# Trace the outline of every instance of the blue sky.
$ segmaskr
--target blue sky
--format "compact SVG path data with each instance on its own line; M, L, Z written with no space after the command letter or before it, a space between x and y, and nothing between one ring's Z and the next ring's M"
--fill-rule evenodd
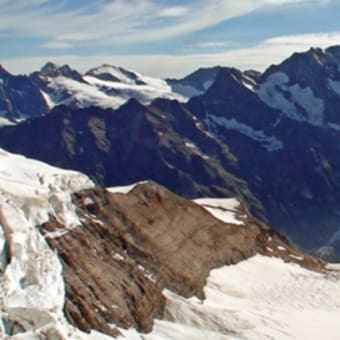
M233 66L243 69L253 68L262 70L271 64L279 62L294 51L303 51L312 46L326 47L331 45L340 44L340 0L334 0L164 0L0 0L0 62L12 73L28 73L50 60L60 64L68 63L73 67L84 71L94 66L106 63L123 66L150 75L162 77L183 76L201 66L222 65Z

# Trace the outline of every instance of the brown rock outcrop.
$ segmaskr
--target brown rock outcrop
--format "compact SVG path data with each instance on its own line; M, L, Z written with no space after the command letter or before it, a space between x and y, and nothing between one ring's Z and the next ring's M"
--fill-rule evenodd
M84 331L95 329L114 336L118 334L116 327L135 327L141 331L147 332L152 329L153 319L163 317L165 301L161 291L166 288L186 297L194 295L203 298L203 288L210 270L224 265L233 264L259 253L272 256L281 256L284 260L295 262L313 268L320 268L322 264L313 258L303 255L299 251L288 244L287 240L248 214L241 205L237 216L244 221L243 225L227 224L217 219L200 206L176 195L155 183L149 182L137 186L127 194L113 194L103 189L98 188L78 193L74 196L74 201L78 208L77 212L82 224L61 237L47 239L52 248L56 249L63 263L66 288L65 313L69 321ZM41 226L41 233L61 228L56 219L52 217L49 222Z

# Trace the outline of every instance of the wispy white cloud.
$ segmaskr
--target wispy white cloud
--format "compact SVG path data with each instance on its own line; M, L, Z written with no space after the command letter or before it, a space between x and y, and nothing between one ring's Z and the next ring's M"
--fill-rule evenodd
M72 46L72 44L68 43L69 42L55 40L53 41L42 44L42 47L50 49L64 49L71 48Z
M175 17L184 15L188 12L188 8L183 6L175 6L171 7L168 7L161 9L157 15L160 17Z
M74 8L70 7L70 1L62 0L57 1L47 0L0 0L0 32L6 32L9 36L22 35L45 39L44 47L55 48L66 48L70 46L97 45L113 46L119 44L162 40L201 30L229 19L243 15L266 5L271 5L295 2L300 4L302 0L199 0L187 2L185 6L170 6L165 1L149 0L113 0L109 1L101 0L86 1Z
M278 46L282 46L286 48L291 46L294 49L299 49L312 46L317 46L322 48L330 45L339 44L340 42L340 32L327 32L325 33L324 32L320 33L299 34L274 37L266 40L265 44L269 46L273 45Z
M223 41L207 41L209 42L204 42L194 45L194 48L207 49L224 48L228 46L232 46L232 43L230 43Z

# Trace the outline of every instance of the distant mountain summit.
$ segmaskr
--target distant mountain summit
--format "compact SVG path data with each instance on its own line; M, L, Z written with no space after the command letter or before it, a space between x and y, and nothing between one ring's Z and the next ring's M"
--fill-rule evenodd
M104 64L104 65L94 68L90 70L86 73L86 76L91 76L99 79L105 81L118 82L127 84L142 85L148 85L143 80L141 75L131 71L129 71L121 67L117 67L112 65Z
M173 91L181 94L186 97L190 97L204 93L212 84L215 80L216 76L222 67L220 66L209 68L201 68L194 72L181 79L167 79L166 81L171 87Z
M296 53L279 65L270 67L261 77L261 85L259 90L259 94L262 100L270 106L280 110L285 115L295 120L306 121L315 126L320 126L325 124L329 124L334 127L338 125L339 119L336 108L340 103L340 66L339 47L334 47L324 50L312 48L307 53Z
M15 76L7 72L1 65L0 70L0 116L9 120L22 119L30 117L40 116L48 111L48 106L44 97L39 88L34 84L30 80L27 76L19 75Z
M40 71L35 72L30 75L31 80L39 79L50 78L55 78L59 76L63 76L72 79L76 81L83 82L82 75L76 71L72 69L67 65L59 66L58 65L51 62L47 62L41 69Z

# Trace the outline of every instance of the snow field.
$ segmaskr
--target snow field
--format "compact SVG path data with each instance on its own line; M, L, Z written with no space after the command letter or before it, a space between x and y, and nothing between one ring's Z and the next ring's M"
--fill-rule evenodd
M149 340L164 339L170 340L199 339L214 339L218 340L231 339L258 340L272 339L279 340L297 339L320 340L339 340L340 328L340 272L338 266L331 267L339 271L327 274L313 272L291 263L285 263L280 259L258 255L236 265L227 266L211 271L205 290L206 299L202 301L196 298L186 299L167 291L163 292L167 298L166 315L168 320L156 321L153 333L144 337Z

